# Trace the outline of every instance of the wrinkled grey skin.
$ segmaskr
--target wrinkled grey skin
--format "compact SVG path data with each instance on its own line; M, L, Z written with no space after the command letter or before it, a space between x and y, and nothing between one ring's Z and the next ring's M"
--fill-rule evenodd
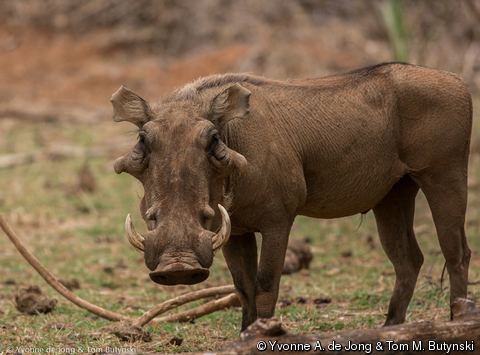
M382 244L395 269L396 281L385 324L403 323L423 259L413 231L413 215L416 194L421 187L429 203L450 277L450 298L466 297L470 253L464 233L464 225L467 196L466 182L472 114L471 97L463 82L453 74L411 65L393 63L376 66L341 75L322 78L281 82L247 75L231 74L203 78L184 87L153 107L131 92L114 104L116 119L131 121L140 127L142 138L133 151L115 162L115 170L128 172L143 182L145 193L140 208L150 230L145 237L145 263L153 272L172 262L189 265L196 270L208 269L212 262L211 237L221 224L217 203L227 207L232 225L231 237L222 249L242 301L243 330L258 317L271 317L274 312L289 232L296 214L320 218L336 218L373 210ZM182 273L167 274L168 283L185 282ZM258 261L254 232L262 234L261 254Z

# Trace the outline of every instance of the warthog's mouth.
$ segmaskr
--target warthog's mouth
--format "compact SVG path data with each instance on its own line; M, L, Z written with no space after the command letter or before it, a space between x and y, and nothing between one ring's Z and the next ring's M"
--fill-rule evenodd
M198 267L193 267L185 263L174 263L169 265L165 268L161 270L156 270L148 274L153 282L163 285L174 285L181 284L190 285L199 283L203 281L208 278L209 274L209 269Z

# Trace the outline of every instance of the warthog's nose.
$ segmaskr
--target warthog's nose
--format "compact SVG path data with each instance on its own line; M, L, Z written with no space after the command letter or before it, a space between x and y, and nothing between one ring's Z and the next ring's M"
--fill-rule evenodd
M170 264L166 267L160 269L159 267L154 271L149 274L151 280L158 284L165 285L170 285L185 284L189 285L199 283L203 281L208 278L209 274L209 270L205 268L199 267L194 267L190 265L185 263L178 262L176 263Z

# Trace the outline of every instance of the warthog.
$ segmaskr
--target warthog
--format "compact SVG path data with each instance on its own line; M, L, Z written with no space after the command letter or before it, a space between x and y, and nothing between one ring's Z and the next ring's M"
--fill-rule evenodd
M365 212L373 209L382 245L395 268L396 280L386 319L386 325L403 323L423 260L413 229L415 198L420 187L427 197L450 278L450 300L466 296L470 254L464 230L467 195L467 170L472 117L471 97L464 83L455 74L402 63L386 63L344 74L315 79L279 81L243 74L214 75L191 82L153 106L123 86L113 95L114 121L130 121L139 127L138 141L132 150L115 162L115 172L128 172L142 182L145 193L139 207L149 230L143 236L135 231L128 215L125 228L132 245L142 251L152 280L165 285L199 283L208 277L214 252L222 248L242 303L244 329L258 317L271 317L274 313L289 232L296 215L324 218L336 218ZM255 232L262 234L261 253L258 262Z

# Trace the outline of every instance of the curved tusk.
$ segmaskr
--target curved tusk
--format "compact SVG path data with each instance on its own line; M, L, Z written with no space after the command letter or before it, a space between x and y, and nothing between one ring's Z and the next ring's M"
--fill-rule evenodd
M230 237L231 227L230 217L225 209L222 205L218 204L219 210L222 216L222 225L220 229L212 238L212 247L214 252L216 251L225 245Z
M136 231L131 220L131 217L129 213L126 217L125 224L125 229L127 237L131 245L140 251L144 252L144 244L143 244L145 239L142 235L137 232Z

